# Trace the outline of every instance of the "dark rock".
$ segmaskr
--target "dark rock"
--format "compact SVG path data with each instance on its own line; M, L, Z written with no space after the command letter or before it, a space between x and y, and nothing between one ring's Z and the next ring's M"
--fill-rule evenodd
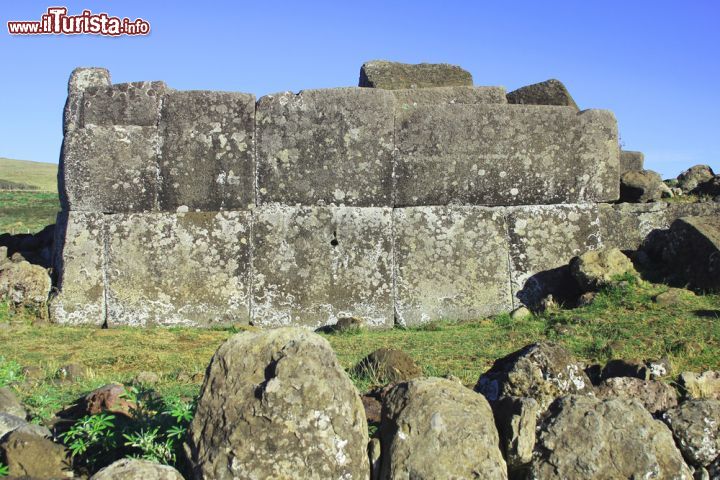
M522 87L507 94L507 103L514 104L543 105L568 106L580 110L563 83L555 79L550 79L542 82Z
M685 193L689 193L701 184L713 179L714 173L711 167L707 165L696 165L681 173L677 178L677 187L681 188Z
M631 377L643 380L649 380L649 372L644 363L629 360L613 359L606 363L606 364L603 368L601 376L603 380L616 377Z
M597 292L586 292L579 296L576 303L576 307L579 308L589 306L593 303L597 295Z
M712 197L715 197L716 201L718 196L720 196L720 175L716 175L711 179L698 184L698 186L690 192L697 195Z
M371 353L358 363L353 369L357 375L365 376L381 384L412 380L422 375L422 370L413 360L409 355L400 350L382 348Z
M382 403L375 396L366 394L361 396L366 418L369 423L380 423L381 419L381 415Z
M620 192L620 202L639 203L654 202L661 199L663 193L667 188L662 181L660 175L655 172L648 170L643 170L639 171L629 171L621 175Z
M49 439L29 432L16 430L5 436L0 442L0 456L9 469L9 475L14 478L25 477L40 479L52 479L73 478L69 453L63 446L55 443Z
M651 380L643 380L631 377L615 377L604 380L596 389L596 397L603 399L618 398L631 400L635 399L641 402L646 409L652 414L658 414L678 405L676 390L669 385L659 381Z
M357 331L365 328L365 323L362 318L354 317L341 317L335 325L331 326L333 331L338 332L348 332Z
M471 74L458 66L446 64L409 64L378 60L365 62L361 68L359 86L364 87L387 89L391 90L436 87L471 86L473 82Z
M663 414L663 419L670 428L678 446L689 464L700 467L709 467L716 459L720 458L720 400L689 400Z
M667 267L671 269L693 288L711 291L720 291L720 216L706 216L704 217L684 217L677 220L672 223L662 257Z

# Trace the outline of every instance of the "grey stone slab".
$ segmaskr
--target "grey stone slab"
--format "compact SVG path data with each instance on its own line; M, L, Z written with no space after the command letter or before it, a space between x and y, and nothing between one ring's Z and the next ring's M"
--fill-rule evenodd
M255 204L255 172L254 155L255 95L240 93L201 91L175 91L164 96L160 130L163 141L160 165L162 191L159 200L161 210L172 211L184 206L190 210L217 211L224 209L243 209Z
M558 300L571 299L580 293L575 282L570 275L568 264L573 257L601 246L600 214L596 205L537 205L507 208L507 217L509 234L511 274L515 306L525 305L533 306L546 295L551 294Z
M77 212L61 212L57 218L55 233L54 269L57 276L57 295L51 298L49 310L51 321L58 324L75 325L83 324L102 326L105 321L106 306L104 284L104 216L99 213Z
M546 105L567 106L578 110L576 103L563 83L556 79L550 79L545 81L522 87L507 94L507 102L513 104Z
M479 205L521 205L615 201L619 194L619 149L617 141L617 122L610 111L592 110L577 112L569 107L523 105L421 105L396 111L396 206L405 206L460 204Z
M383 89L402 89L453 86L471 86L473 82L471 74L467 71L458 66L447 64L430 64L426 63L412 64L379 60L363 63L360 73L359 86Z
M512 300L508 259L509 251L504 213L501 208L447 206L443 207L414 207L393 209L393 221L395 264L395 310L396 322L401 325L416 325L440 319L459 320L476 319L512 310Z
M397 108L406 108L417 105L460 104L507 104L506 93L504 87L490 87L459 86L455 87L443 87L412 89L393 90L392 92L397 101Z
M259 98L256 114L257 142L257 183L259 204L377 206L392 206L393 128L394 96L387 91L359 88L337 88L339 89L308 90L295 94L287 92Z
M598 205L600 216L601 234L602 242L605 247L614 247L623 250L636 250L653 230L664 229L669 227L667 207L668 203L662 202L641 204L625 203L611 205L607 204Z
M644 170L644 155L642 152L621 150L620 153L620 175L629 171L640 171Z
M165 83L160 81L145 81L117 84L110 86L91 86L85 89L83 95L80 122L82 126L93 125L120 125L157 126L159 117L162 96L168 89Z
M292 325L315 328L336 323L339 318L352 316L361 318L371 327L393 326L391 212L389 208L317 207L262 206L254 210L253 225L253 289L252 310L253 324L264 327Z
M156 201L158 186L158 159L159 139L156 127L124 126L97 126L89 125L84 128L69 130L65 137L61 159L60 176L63 189L60 193L61 201L64 210L74 210L112 213L119 212L148 211L156 209Z
M109 327L123 326L178 325L205 327L249 322L249 276L251 216L249 211L227 211L223 212L152 213L121 214L106 216L108 241L107 260L107 322Z
M68 84L68 94L64 109L63 122L63 134L67 133L68 130L79 127L80 123L80 114L82 107L82 100L84 91L91 87L106 87L111 85L110 74L108 70L103 68L91 68L82 67L74 69L71 74Z

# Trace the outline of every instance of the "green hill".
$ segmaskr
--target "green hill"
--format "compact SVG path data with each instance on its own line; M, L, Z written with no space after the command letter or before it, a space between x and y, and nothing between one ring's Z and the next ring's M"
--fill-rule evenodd
M57 193L57 175L58 165L56 164L10 159L0 157L0 190L30 190Z

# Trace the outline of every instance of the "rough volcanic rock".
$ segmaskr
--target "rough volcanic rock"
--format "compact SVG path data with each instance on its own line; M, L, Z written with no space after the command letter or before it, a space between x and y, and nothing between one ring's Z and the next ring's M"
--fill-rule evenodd
M709 399L720 400L720 371L706 371L699 374L695 372L683 372L679 375L678 382L682 391L687 398L692 399Z
M688 217L680 218L672 223L665 247L662 256L666 266L693 288L708 291L720 291L720 215Z
M643 478L692 480L692 474L674 443L671 432L663 423L653 419L638 401L616 399L602 400L589 397L571 395L560 399L555 403L540 428L531 469L531 478L539 480L554 479L638 479Z
M189 429L186 452L196 478L297 478L320 479L331 478L364 479L369 475L367 424L361 400L349 378L340 366L328 342L319 336L300 328L279 328L268 331L236 334L222 345L212 359L200 395L196 414Z
M11 478L55 479L70 478L74 476L70 464L69 453L64 446L53 442L49 439L27 431L16 430L3 437L0 443L0 457L9 468L9 474Z
M361 67L359 85L361 87L377 88L394 90L399 89L409 89L435 87L471 86L473 82L471 74L458 66L446 64L430 64L426 63L414 64L409 64L379 60L365 62Z
M670 408L677 406L678 402L677 398L677 394L674 388L663 382L652 380L642 380L637 378L627 377L615 377L604 380L596 389L596 397L603 399L617 398L626 399L635 399L641 402L648 411L653 414L666 411Z
M354 370L358 375L362 375L377 379L382 384L412 380L422 375L422 370L407 353L400 350L392 349L382 348L372 352L363 359L355 366Z
M653 202L661 199L665 186L660 175L653 171L647 170L629 171L622 174L620 186L620 202L639 203Z
M0 390L0 413L5 413L19 417L24 419L27 415L27 412L14 393L9 387L2 387Z
M663 420L668 424L679 447L688 463L695 466L709 467L712 463L720 458L720 400L689 400L663 414Z
M524 469L532 460L532 455L535 443L537 421L539 407L537 401L531 398L519 397L503 397L492 403L493 412L500 439L500 445L509 469L514 473Z
M570 271L580 287L584 290L589 291L598 289L613 283L616 277L628 274L638 275L630 259L617 248L610 248L608 249L590 250L577 257L573 258L570 263Z
M40 266L31 264L25 260L18 262L6 262L0 266L0 298L6 298L11 302L17 305L41 305L47 302L51 287L51 280L47 270Z
M556 79L550 79L545 81L522 87L507 94L507 103L514 104L543 105L568 106L580 110L563 83Z
M416 479L465 478L507 479L506 465L498 446L499 439L490 406L484 398L454 381L437 378L426 378L396 385L388 392L383 401L383 420L381 428L382 462L380 478L385 479L411 478Z
M620 173L621 175L629 171L639 171L644 169L644 155L642 152L621 150L620 153Z
M677 187L681 188L685 193L689 193L701 184L712 179L714 177L714 173L711 167L707 165L696 165L681 173L677 178Z
M145 460L124 458L119 460L100 470L91 477L90 480L183 480L183 476L175 469L169 466Z
M23 418L7 413L0 412L0 440L7 434L13 431L19 430L36 435L43 436L50 436L51 432L45 427L29 423Z

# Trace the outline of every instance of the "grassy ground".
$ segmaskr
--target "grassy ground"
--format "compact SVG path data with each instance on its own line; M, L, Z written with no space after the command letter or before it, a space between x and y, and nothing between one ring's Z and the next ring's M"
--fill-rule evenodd
M651 299L668 287L642 282L601 293L593 305L573 310L555 310L524 320L512 320L506 315L474 321L433 323L420 328L323 335L329 340L344 368L349 369L365 355L380 347L400 348L410 354L428 375L453 374L471 386L494 360L532 342L545 339L559 342L587 363L603 363L612 358L643 360L668 356L676 371L720 369L720 295L694 296L688 292L675 306L660 306ZM38 322L33 312L12 312L4 304L0 309L0 342L3 359L0 363L0 385L18 377L22 366L39 367L41 376L37 381L16 383L14 387L39 421L85 392L111 381L127 382L141 371L153 371L162 377L157 389L161 394L191 397L198 392L203 372L213 353L235 330L205 330L181 328L109 329L59 327ZM77 382L64 382L57 378L57 368L70 363L79 363L87 368L87 378ZM369 379L354 377L360 391L371 387Z
M0 181L11 182L17 184L30 186L40 191L57 193L57 175L58 165L46 163L20 160L14 160L0 157Z
M35 233L47 225L55 223L56 215L60 208L57 194L50 192L24 191L0 191L0 233L9 233L13 234L24 233Z

